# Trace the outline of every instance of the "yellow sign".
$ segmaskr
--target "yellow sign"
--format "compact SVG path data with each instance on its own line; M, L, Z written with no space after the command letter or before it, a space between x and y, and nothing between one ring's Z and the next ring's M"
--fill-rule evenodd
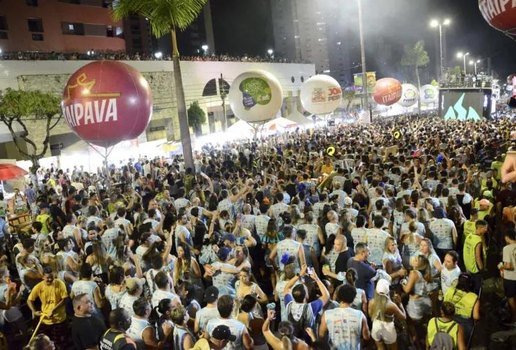
M335 147L331 146L327 148L326 152L329 156L333 156L334 155L336 150Z
M392 136L393 134L394 139L398 140L399 139L400 139L402 135L400 131L398 130L394 130Z

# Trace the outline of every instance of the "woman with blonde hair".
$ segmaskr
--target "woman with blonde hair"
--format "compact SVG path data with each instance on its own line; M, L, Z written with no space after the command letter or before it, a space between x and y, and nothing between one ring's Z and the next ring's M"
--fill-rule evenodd
M405 277L407 273L406 269L403 267L402 260L397 244L396 240L392 237L388 237L385 242L384 253L382 259L383 268L392 279L392 284L396 286L399 282L400 278Z
M380 279L377 284L374 298L370 301L368 309L373 323L372 326L371 336L375 341L377 349L382 349L397 350L397 335L394 323L394 319L402 320L406 320L406 313L402 303L400 295L395 293L393 302L390 298L390 293L389 284L385 279Z
M421 334L421 328L424 332L424 327L421 327L421 323L431 315L432 311L432 303L429 294L429 287L432 280L430 265L428 259L422 255L416 255L410 259L412 269L407 277L401 281L402 288L405 293L409 294L409 300L407 306L407 312L411 320L411 331L413 339L417 348L419 343L425 339L424 334Z
M410 258L416 254L419 249L419 245L421 241L424 237L423 237L417 232L418 230L417 221L411 221L408 226L409 232L402 235L400 239L403 245L402 248L402 261L405 268L408 268L410 265Z

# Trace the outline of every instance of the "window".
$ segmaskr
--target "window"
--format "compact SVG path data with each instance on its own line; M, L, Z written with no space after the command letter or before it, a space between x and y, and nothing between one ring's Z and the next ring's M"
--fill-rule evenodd
M8 33L4 31L0 31L0 39L8 39Z
M35 41L43 41L44 39L44 38L43 34L37 33L36 34L32 34L32 40Z
M38 0L26 0L27 7L28 6L37 7L38 5Z
M31 32L44 32L43 27L42 19L40 18L30 18L27 20L28 26L28 30Z
M7 21L5 16L0 16L0 30L8 30L8 28Z
M62 22L62 33L66 35L84 35L84 24L80 23L76 23Z

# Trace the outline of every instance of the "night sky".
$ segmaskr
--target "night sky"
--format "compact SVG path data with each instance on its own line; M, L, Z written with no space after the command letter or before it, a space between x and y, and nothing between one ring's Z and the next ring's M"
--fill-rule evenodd
M372 37L379 37L401 53L404 44L413 44L418 40L424 40L431 60L429 70L435 68L438 31L429 27L429 22L433 17L450 18L453 24L446 29L447 57L449 66L462 65L462 60L455 59L457 51L470 52L472 57L479 59L491 58L493 71L503 78L509 74L516 72L516 42L490 26L482 17L476 0L363 0L364 12L364 24L366 28L365 42ZM212 8L217 51L234 55L263 55L269 47L273 46L273 40L270 16L270 1L282 1L280 0L212 0ZM377 70L380 76L387 75L392 68L400 62L396 59L383 66L378 63L379 57L368 57L367 65ZM356 17L356 0L327 0L342 2L342 10L346 16ZM352 57L358 61L359 57ZM358 39L358 28L356 34Z

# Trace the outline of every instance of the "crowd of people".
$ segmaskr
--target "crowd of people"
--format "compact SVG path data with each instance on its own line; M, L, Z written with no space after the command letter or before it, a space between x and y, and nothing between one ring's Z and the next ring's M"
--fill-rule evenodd
M89 50L86 52L50 52L28 51L6 52L0 52L0 59L5 60L26 60L30 61L51 60L133 60L137 61L162 60L172 60L171 55L155 54L141 54L137 52L133 54L128 53L124 51L111 51ZM247 55L241 56L232 56L224 54L214 55L216 54L203 54L195 56L181 56L180 60L187 61L213 61L236 62L257 62L280 63L305 63L303 62L293 62L283 58L272 55L263 56L251 56Z
M497 265L503 278L507 304L509 328L516 319L516 280L515 185L501 182L503 155L510 145L510 132L516 129L514 120L506 119L474 123L442 120L435 117L411 116L364 125L347 125L296 132L206 148L195 154L194 168L186 167L180 157L130 160L124 166L93 174L79 167L40 169L38 183L17 192L5 209L17 212L30 212L34 221L25 228L10 228L1 220L0 302L2 330L9 342L19 341L32 349L324 349L423 349L431 345L443 349L466 349L475 331L476 322L486 316L479 297L490 265Z

